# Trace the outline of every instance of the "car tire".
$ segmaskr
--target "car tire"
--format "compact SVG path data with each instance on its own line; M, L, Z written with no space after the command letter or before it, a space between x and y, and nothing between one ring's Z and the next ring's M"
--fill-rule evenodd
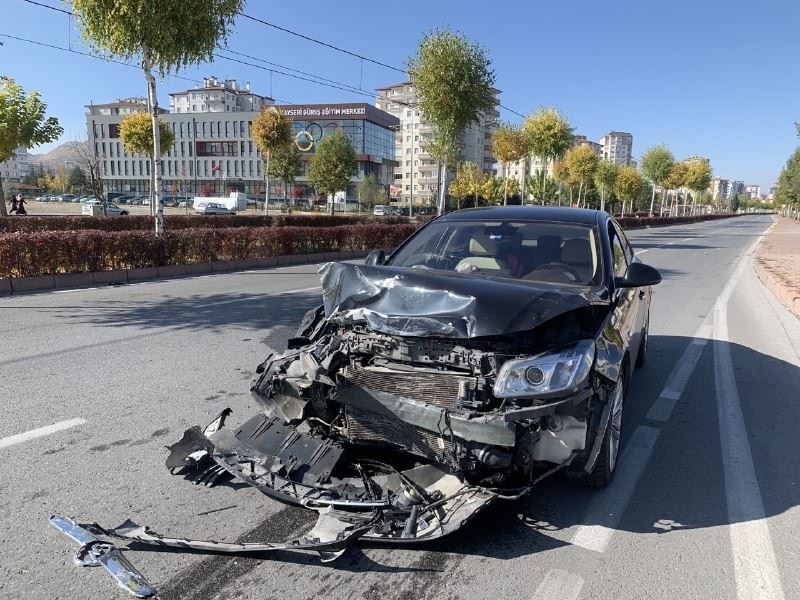
M128 211L121 211L120 214L120 216L127 216L129 214Z
M642 331L640 344L637 355L635 366L637 369L645 366L647 358L647 354L649 335L649 312L646 321Z
M612 403L611 409L608 416L609 422L606 428L600 451L591 473L584 473L574 478L583 485L598 489L607 487L613 479L618 461L621 442L622 421L626 391L626 377L623 371L617 383L609 393L608 402Z

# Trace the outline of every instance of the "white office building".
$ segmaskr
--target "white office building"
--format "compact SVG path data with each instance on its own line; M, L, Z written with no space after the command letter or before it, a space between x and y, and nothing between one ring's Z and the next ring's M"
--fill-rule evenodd
M216 196L239 190L251 198L263 199L266 191L261 154L251 136L252 122L265 106L273 105L272 99L239 88L235 81L222 82L210 77L202 88L171 94L171 112L160 109L162 121L170 127L175 137L174 143L162 157L162 194L169 196ZM299 203L316 200L316 193L307 181L307 166L321 138L339 128L349 137L357 154L358 172L346 196L355 197L355 182L367 175L373 175L388 188L394 171L395 132L399 125L398 119L368 104L305 105L275 106L291 119L296 143L302 137L302 164L290 197ZM130 98L106 104L88 105L86 114L89 144L99 163L105 191L115 194L148 194L150 186L150 162L146 155L133 155L126 152L119 136L119 125L124 115L148 110L146 99ZM270 184L270 199L283 198L283 184L272 177Z
M411 201L416 205L431 205L436 203L439 181L437 162L426 152L426 143L430 142L433 134L432 126L425 122L417 105L418 99L412 82L407 81L377 89L376 106L399 119L400 123L395 140L395 154L397 165L394 170L394 181L392 198L406 204ZM493 173L495 161L491 148L491 134L499 118L499 112L495 109L479 117L479 121L466 130L461 140L461 152L457 161L468 161L478 165L484 173ZM500 90L494 90L498 106Z

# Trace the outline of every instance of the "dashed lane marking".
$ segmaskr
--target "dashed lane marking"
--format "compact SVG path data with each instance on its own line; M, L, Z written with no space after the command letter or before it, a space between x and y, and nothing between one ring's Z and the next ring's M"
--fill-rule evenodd
M547 573L544 579L533 595L532 600L574 600L578 598L584 583L583 578L576 574L560 569L551 569Z
M642 475L649 461L659 435L659 429L647 426L639 426L628 441L618 459L614 481L612 485L594 494L588 506L584 519L585 525L580 525L576 530L571 540L571 544L601 553L605 551Z
M76 418L68 420L62 421L46 426L10 436L0 439L0 449L6 448L11 446L66 430L86 423L86 420L81 418Z

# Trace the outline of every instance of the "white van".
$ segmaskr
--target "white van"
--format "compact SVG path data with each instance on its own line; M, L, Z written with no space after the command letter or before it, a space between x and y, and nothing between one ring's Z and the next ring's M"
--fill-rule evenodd
M386 216L390 214L390 207L383 205L377 205L374 207L373 214L375 216Z

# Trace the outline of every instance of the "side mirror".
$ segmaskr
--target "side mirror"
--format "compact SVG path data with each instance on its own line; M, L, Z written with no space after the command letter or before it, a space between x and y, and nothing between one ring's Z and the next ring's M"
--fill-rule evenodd
M630 288L643 287L655 285L661 282L662 278L658 270L648 265L638 262L634 262L629 266L627 274L624 278L615 277L614 282L616 288Z
M365 265L380 265L384 264L385 260L385 254L383 250L372 250L367 256L365 260Z

